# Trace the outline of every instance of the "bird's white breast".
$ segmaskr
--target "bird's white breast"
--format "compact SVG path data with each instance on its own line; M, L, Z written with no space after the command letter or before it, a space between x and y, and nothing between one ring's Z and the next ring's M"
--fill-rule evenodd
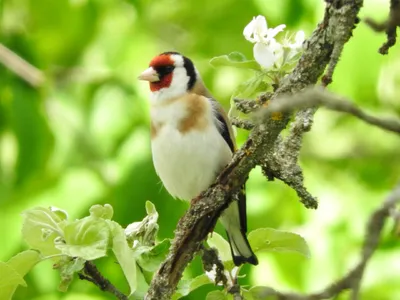
M153 107L151 113L153 123L162 125L152 140L152 152L154 165L157 172L165 187L172 196L185 200L189 200L195 197L209 187L224 166L230 161L232 154L227 144L219 132L214 122L213 117L211 104L207 103L206 115L208 125L200 130L195 128L184 133L181 132L178 125L181 119L185 117L185 102L179 101L163 106L157 106Z

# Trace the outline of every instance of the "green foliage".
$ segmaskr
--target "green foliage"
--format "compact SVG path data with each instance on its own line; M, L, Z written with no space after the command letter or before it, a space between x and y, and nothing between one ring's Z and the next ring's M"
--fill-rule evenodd
M19 285L27 287L24 277L36 263L40 261L40 256L38 252L33 250L27 250L18 254L10 259L7 263L4 262L0 262L0 299L5 300L11 299L16 290Z
M18 285L27 286L23 278L39 260L52 259L55 267L60 273L59 290L66 293L77 272L88 276L84 270L86 261L92 261L106 256L111 249L124 274L129 286L130 291L129 295L133 294L137 297L143 297L148 288L150 279L148 275L156 271L165 258L170 246L170 239L165 239L160 242L156 241L158 230L158 213L153 203L146 201L146 207L147 216L141 221L130 224L125 230L116 222L111 220L114 214L112 206L108 204L92 206L89 210L90 215L81 219L71 221L66 211L53 207L49 208L37 207L24 212L23 237L34 250L30 250L19 253L7 262L0 265L1 270L6 276L2 279L4 297L11 298ZM254 251L294 251L307 255L309 250L304 240L296 234L266 228L262 228L251 232L249 236L249 241ZM227 274L235 272L230 249L229 243L217 233L213 233L207 243L218 250L220 259L224 262ZM190 279L182 280L173 299L178 299L203 286L212 282L208 275L204 274ZM230 297L219 291L208 293L207 299L226 299Z
M112 237L112 249L122 269L130 288L130 294L135 293L137 286L137 269L135 257L137 255L134 250L129 247L124 230L117 222L108 221L109 228L111 229L110 233Z
M276 295L275 296L275 292L272 288L261 286L255 286L243 292L243 294L246 300L274 300L278 299Z
M232 261L231 251L229 243L220 235L214 231L208 239L207 242L211 248L212 247L218 249L218 255L222 262Z
M305 240L299 235L291 232L287 232L274 229L270 228L259 228L249 233L248 238L250 244L255 252L260 251L292 252L295 252L303 255L309 258L310 256L310 251L308 246Z
M194 290L204 285L213 283L210 279L206 274L202 274L192 279L183 279L179 282L178 287L176 292L171 299L175 300L187 295Z
M256 61L252 60L248 60L242 53L238 52L231 52L230 54L221 56L215 57L210 60L210 64L213 66L217 67L222 66L228 66L238 68L251 69L257 71L261 70L261 69L259 65Z
M230 295L228 295L221 291L213 291L209 293L208 293L206 297L206 300L225 300L232 299L232 296Z
M85 261L83 258L77 257L76 258L67 256L62 256L54 265L54 269L58 269L60 273L60 279L59 290L66 293L70 285L73 280L76 273L81 272L84 267Z
M31 248L40 251L43 255L48 256L61 253L60 249L57 248L54 242L56 238L61 238L63 234L63 230L67 219L60 218L58 213L53 212L52 210L40 207L37 207L23 212L24 221L22 229L22 234L24 239Z
M2 280L4 287L4 297L11 298L18 285L27 286L23 278L39 260L50 259L54 260L54 268L59 270L61 279L59 286L60 291L66 292L72 281L75 274L83 272L86 261L92 261L106 256L111 249L124 274L129 286L130 294L142 294L148 289L148 283L141 272L145 271L154 272L165 257L171 241L165 239L159 243L156 242L158 227L157 223L158 215L154 205L148 201L145 206L148 214L142 221L130 225L130 229L126 231L117 223L111 220L113 213L113 209L110 204L92 206L89 210L90 215L86 217L72 221L68 219L68 214L62 209L37 207L24 212L23 236L29 246L38 251L30 250L19 253L7 262L0 265L2 272L5 276Z
M155 204L160 215L158 221L158 239L166 248L180 217L187 207L186 203L173 200L160 185L151 161L147 86L135 79L154 55L167 50L177 50L192 58L212 94L228 109L231 96L252 97L271 86L277 74L262 75L260 71L223 65L213 68L209 64L210 59L237 51L251 61L253 45L244 39L242 33L245 26L255 15L264 14L270 27L285 23L291 33L303 28L308 36L322 18L324 2L311 0L194 1L144 0L116 1L86 0L65 0L49 1L18 0L0 2L0 43L42 71L46 79L44 85L33 87L0 63L0 223L1 233L0 260L4 262L26 247L20 236L21 212L36 207L57 206L69 212L69 222L84 218L92 205L110 203L114 209L113 220L124 226L145 217L144 203L148 198ZM398 180L398 167L400 163L398 136L367 126L349 116L318 110L312 130L305 135L300 160L308 190L321 200L318 211L307 211L299 204L296 193L278 181L268 183L258 169L252 172L247 183L247 215L249 231L265 227L302 233L310 248L311 258L307 260L301 255L267 251L257 253L261 265L245 268L246 278L240 278L241 284L251 286L270 286L279 290L316 291L345 273L352 266L359 251L367 218ZM329 89L378 114L398 116L400 112L398 74L400 58L398 45L392 48L388 56L378 56L377 51L385 38L360 23L346 46ZM367 275L361 286L362 299L399 299L400 287L396 281L399 272L392 266L398 256L398 241L394 238L380 248L367 267ZM43 300L64 298L57 291L59 274L43 262L23 277L29 287L18 288L14 295L14 300L27 299ZM54 210L49 215L57 222L43 232L33 224L28 230L23 225L23 234L30 248L41 248L44 256L61 254L52 241L59 235L52 229L62 227L67 217ZM108 257L95 261L109 280L124 290L125 274L115 262L111 237L108 242ZM84 282L75 282L68 287L70 298L105 300L110 298L96 287ZM369 16L384 21L388 11L381 1L367 1L363 8L361 18ZM136 272L136 294L144 293L152 271ZM183 299L203 299L213 286L209 284L193 290ZM187 270L187 277L195 278L204 274L199 263L194 262ZM242 144L248 133L238 129L238 144ZM38 211L37 221L46 222L47 216ZM383 241L388 241L391 228L387 228ZM217 226L217 231L223 235L223 229ZM139 265L142 257L134 257ZM131 248L135 239L128 239Z

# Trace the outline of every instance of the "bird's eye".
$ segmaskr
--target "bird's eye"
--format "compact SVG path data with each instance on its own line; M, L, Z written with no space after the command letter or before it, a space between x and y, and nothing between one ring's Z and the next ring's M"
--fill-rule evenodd
M166 66L161 66L156 68L157 72L158 73L160 77L162 77L170 73L174 70L174 66L170 65Z

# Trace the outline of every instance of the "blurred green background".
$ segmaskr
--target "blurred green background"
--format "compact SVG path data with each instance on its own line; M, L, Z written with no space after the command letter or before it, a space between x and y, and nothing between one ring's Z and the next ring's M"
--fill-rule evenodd
M35 88L0 64L0 260L4 261L27 247L21 241L21 211L36 206L55 206L67 210L74 219L88 215L88 208L95 203L110 203L115 209L114 219L124 226L145 216L144 201L151 200L160 212L160 238L172 237L176 223L187 207L187 203L173 200L162 187L152 165L149 143L149 124L148 85L135 79L154 55L167 50L178 50L193 59L211 91L229 109L229 97L237 85L251 76L250 72L228 68L213 68L207 63L212 57L239 50L252 58L252 44L243 39L242 30L255 15L264 14L272 27L285 23L291 32L302 29L309 35L323 16L324 1L306 0L199 1L151 0L112 1L100 0L4 0L0 2L0 39L1 43L42 71L47 79ZM278 289L305 292L317 291L343 274L357 262L367 217L380 203L399 179L400 165L400 142L398 136L366 125L346 115L321 110L316 114L314 128L305 138L301 156L307 187L321 201L318 211L308 211L298 201L295 192L280 182L267 182L258 169L254 170L247 185L249 231L262 226L297 232L306 238L312 251L310 260L295 254L259 253L260 264L256 267L246 266L242 272L249 274L240 281L244 284L270 286ZM400 113L400 46L396 45L385 58L376 52L385 39L384 35L375 33L361 23L354 32L354 36L345 48L330 89L352 99L360 105L378 114L398 117ZM379 250L369 264L362 285L362 299L400 299L398 242L391 236L389 223ZM66 295L57 291L59 277L49 261L38 265L27 277L28 288L19 288L15 299L51 300L56 299L111 299L91 284L77 279ZM115 262L105 259L98 264L104 275L123 290L128 291L123 276ZM378 20L384 20L388 12L389 1L370 0L365 2L361 17L371 16ZM203 299L212 286L205 286L191 294L185 299ZM200 261L196 259L185 276L201 273ZM243 143L247 133L238 131L238 144Z

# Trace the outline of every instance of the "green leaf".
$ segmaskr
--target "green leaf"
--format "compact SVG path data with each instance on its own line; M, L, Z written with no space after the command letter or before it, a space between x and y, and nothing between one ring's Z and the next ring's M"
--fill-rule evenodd
M56 207L51 206L50 209L53 213L59 217L59 219L63 221L63 220L67 220L68 218L68 213L66 211Z
M141 222L135 222L127 226L125 230L127 237L129 245L133 246L135 240L139 240L142 245L151 246L155 245L155 241L158 231L159 227L157 223L158 219L158 213L154 205L150 201L146 201L146 210L148 214Z
M233 53L212 58L210 61L210 64L215 67L224 66L229 66L239 68L251 69L256 70L261 70L260 66L256 61L252 60L247 60L245 56L242 53L238 52L231 52Z
M142 270L136 269L137 270L136 275L136 288L134 292L135 293L132 293L130 298L135 299L144 299L147 292L149 288L149 283L151 279L148 281L146 281L146 279L145 274L140 271Z
M266 250L266 251L283 252L295 252L303 255L309 258L310 254L309 248L305 240L300 235L290 232L282 231L270 228L259 228L249 233L248 238L250 244L254 252Z
M90 215L90 216L99 218L108 219L108 220L112 219L113 213L114 213L113 210L112 206L109 204L105 204L104 206L102 205L94 205L89 209Z
M246 57L243 53L236 51L234 51L228 54L228 58L232 61L241 62L248 61Z
M243 294L250 294L246 299L248 298L252 300L274 300L278 299L275 290L269 287L261 286L255 286L245 293Z
M23 278L40 260L40 256L39 252L32 250L28 250L17 254L13 257L6 263L0 261L0 299L10 299L16 290L19 285L27 286Z
M233 94L234 94L235 97L250 98L254 97L255 96L259 93L268 90L268 85L264 80L264 74L259 72L253 77L240 84L235 90Z
M23 212L24 222L23 221L22 234L24 239L31 248L39 250L44 256L58 254L61 252L54 246L54 240L63 235L63 230L64 222L60 216L56 213L47 208L37 207Z
M164 261L168 252L171 243L169 239L165 239L153 247L144 246L140 247L134 249L136 255L140 253L138 257L138 261L137 261L141 268L147 271L153 272L157 270L162 262Z
M21 252L16 255L10 259L7 263L10 266L16 271L23 277L40 261L40 253L36 251L32 250L28 250Z
M18 285L26 286L26 283L21 275L10 265L8 263L0 262L0 299L4 300L8 300L13 298L12 297Z
M70 284L74 278L75 273L79 272L84 268L85 260L81 258L73 258L64 256L54 265L54 269L58 269L60 271L61 281L59 285L59 290L66 293Z
M222 300L229 299L225 293L221 291L213 291L209 293L208 293L206 297L206 300Z
M173 295L172 299L175 300L188 295L190 292L204 285L213 283L208 277L205 273L201 275L196 277L192 279L185 279L180 281L178 285L176 293Z
M86 260L93 260L105 256L108 248L110 235L110 229L106 221L106 220L90 216L67 224L64 229L64 237L62 241L56 243L56 248L62 251L63 254L73 257L80 257Z
M232 261L232 256L230 246L229 244L222 236L215 232L214 231L208 239L207 242L210 247L215 248L218 250L218 255L222 262L231 261Z
M150 201L146 201L145 205L146 211L147 214L150 215L157 215L157 219L158 217L158 212L157 212L154 204Z
M124 229L117 223L113 221L108 221L109 226L111 230L112 240L112 249L122 269L130 288L130 294L132 294L136 291L137 285L137 272L140 272L137 269L136 262L133 250L129 246L126 237Z

